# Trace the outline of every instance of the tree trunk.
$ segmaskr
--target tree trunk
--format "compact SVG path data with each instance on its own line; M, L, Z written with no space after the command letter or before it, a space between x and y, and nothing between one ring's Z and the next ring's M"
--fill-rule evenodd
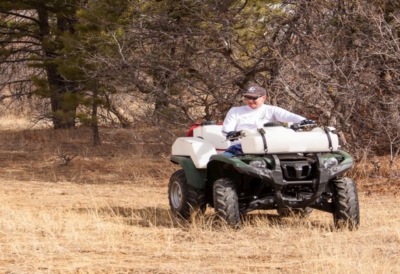
M97 97L98 99L98 86L96 82L95 88L93 92L93 96L92 115L92 125L93 141L93 145L96 146L100 146L101 144L101 142L99 132L98 121L97 117L98 105Z
M51 41L51 37L48 11L42 9L38 9L38 14L41 40L42 46L46 60L45 60L44 65L47 75L49 86L51 105L51 117L53 121L53 129L59 129L75 127L76 111L78 104L76 96L77 84L73 81L69 81L61 76L58 70L57 65L54 61L58 56L56 52L55 42ZM61 31L66 26L60 26L60 23L65 22L60 20L58 27Z

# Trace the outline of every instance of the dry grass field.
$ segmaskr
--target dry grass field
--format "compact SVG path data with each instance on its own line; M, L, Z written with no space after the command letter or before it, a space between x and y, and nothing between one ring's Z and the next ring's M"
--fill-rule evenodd
M236 231L215 222L213 211L208 209L205 216L195 218L191 224L176 220L170 216L167 194L168 177L178 168L169 162L169 148L137 142L133 135L149 133L128 129L101 129L102 147L92 147L90 139L90 129L80 128L66 131L54 131L50 129L33 129L28 131L22 122L5 120L0 125L0 273L351 273L400 273L400 179L396 173L389 179L385 176L386 160L382 158L382 177L372 173L373 167L370 163L359 164L350 175L357 178L361 212L361 225L358 231L334 231L332 215L314 211L308 219L290 218L279 218L274 211L257 212L247 216L242 230Z

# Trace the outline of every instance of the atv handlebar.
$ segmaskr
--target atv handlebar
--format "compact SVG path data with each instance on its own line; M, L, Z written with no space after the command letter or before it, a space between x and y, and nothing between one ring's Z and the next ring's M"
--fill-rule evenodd
M296 131L297 131L303 128L313 127L317 126L317 124L316 122L312 120L306 120L308 119L304 120L299 123L295 123L291 125L290 124L290 128Z
M262 126L267 127L271 127L282 126L288 128L290 128L296 131L302 129L302 128L313 127L317 126L317 124L315 121L306 119L298 123L292 123L270 122L266 123Z
M266 123L262 126L267 127L271 127L282 126L288 128L289 128L295 131L298 131L305 128L316 127L317 125L316 121L310 120L304 120L299 123L287 124L289 123L273 122ZM230 131L226 136L226 140L233 141L237 140L244 136L242 132L243 131Z
M241 136L241 131L233 131L229 132L226 136L226 140L233 141L238 140Z

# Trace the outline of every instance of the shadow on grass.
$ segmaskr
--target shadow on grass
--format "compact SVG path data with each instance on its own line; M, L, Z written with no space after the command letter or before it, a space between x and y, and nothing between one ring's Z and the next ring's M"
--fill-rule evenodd
M278 214L262 213L253 213L255 214L249 214L245 215L242 219L244 224L248 226L264 226L286 228L304 228L321 230L326 231L334 231L335 229L333 225L333 219L331 224L325 221L313 220L308 217L302 217L294 215L283 217Z
M153 207L135 208L113 206L115 207L104 207L96 209L93 208L77 209L81 212L91 212L100 216L108 221L117 222L121 222L126 225L142 227L153 227L176 228L187 230L199 229L202 230L225 230L230 228L213 210L209 210L204 214L194 214L190 220L185 220L174 215L169 209L157 208ZM316 220L310 220L308 217L302 218L296 216L282 217L277 214L272 214L265 212L259 212L255 213L247 214L242 217L243 228L248 227L259 227L266 228L270 227L281 228L304 228L321 230L326 231L335 231L332 220L332 224Z
M180 224L174 218L169 210L160 208L148 207L143 208L139 209L135 208L113 207L110 209L118 216L123 218L125 224L133 226L148 227L175 227Z
M127 225L143 227L175 227L179 225L179 221L174 219L172 215L169 210L158 208L150 207L146 207L141 209L125 207L114 206L112 207L88 208L79 208L73 210L79 213L93 215L98 216L107 221L126 224Z

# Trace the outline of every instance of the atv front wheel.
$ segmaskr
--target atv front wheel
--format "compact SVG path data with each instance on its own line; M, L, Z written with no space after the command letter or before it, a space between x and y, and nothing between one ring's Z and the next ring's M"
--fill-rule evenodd
M342 178L334 181L334 196L333 200L334 206L334 211L333 215L334 219L334 224L336 228L348 227L351 230L357 229L359 225L360 219L359 205L358 196L356 185L352 179L348 178Z
M172 174L169 182L168 189L169 202L171 210L175 214L179 217L184 219L189 220L193 213L198 212L202 214L205 212L206 206L205 197L204 192L188 184L184 170L181 169Z
M230 226L234 228L241 228L241 221L239 209L238 197L235 185L231 179L225 178L221 178L215 182L213 188L214 208L218 215Z

